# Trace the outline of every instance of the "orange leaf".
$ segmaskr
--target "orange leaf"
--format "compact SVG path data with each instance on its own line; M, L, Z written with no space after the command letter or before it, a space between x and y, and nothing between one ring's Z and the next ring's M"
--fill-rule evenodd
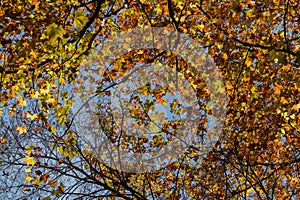
M281 92L281 86L276 84L274 88L274 93L279 95Z
M48 185L52 186L50 187L55 187L57 183L57 180L50 180L48 183Z
M280 102L284 104L288 104L288 101L284 98L286 97L281 97L281 98Z
M300 108L300 103L296 104L295 104L292 109L296 111L298 111Z

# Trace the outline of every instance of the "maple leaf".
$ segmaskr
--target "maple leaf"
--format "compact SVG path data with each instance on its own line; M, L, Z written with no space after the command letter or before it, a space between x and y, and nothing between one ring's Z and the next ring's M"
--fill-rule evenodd
M25 176L25 183L30 182L34 179L33 178L29 176Z
M300 103L293 105L292 109L296 111L298 111L300 108Z
M16 130L19 131L20 134L26 133L27 131L27 130L26 126L22 127L23 126L17 126Z
M57 182L56 178L55 180L50 180L48 181L48 185L52 186L50 187L55 187L57 183Z
M26 173L30 173L31 171L31 169L30 168L26 168L25 171Z
M26 106L26 100L22 100L24 99L20 96L18 96L18 104L22 107Z
M30 200L34 194L45 194L44 199L59 198L65 190L77 199L81 196L102 196L106 198L129 199L148 199L150 194L152 199L269 199L299 199L299 173L297 169L299 146L299 66L300 62L299 31L299 6L296 1L225 1L186 1L182 0L132 1L113 0L109 1L52 0L46 4L36 0L22 1L1 1L0 15L1 39L0 68L1 86L0 111L0 149L10 149L3 152L4 161L0 158L0 165L4 168L2 179L10 183L8 188L1 188L17 200L24 191ZM84 147L77 140L81 133L84 137L96 126L96 135L106 135L121 148L134 152L159 151L160 147L169 145L168 137L177 131L176 126L185 127L185 122L197 124L197 128L189 127L183 134L190 147L169 165L150 173L120 173L114 167L121 164L115 158L104 164L94 148ZM137 80L134 96L140 96L130 103L133 118L117 123L128 110L128 101L122 96L115 98L114 85L136 67L148 63L158 65L155 79L146 69L142 78L155 85L165 81L169 88L175 89L175 84L160 73L163 67L178 71L198 94L187 107L198 112L194 116L184 111L185 103L177 100L170 103L172 116L181 114L181 121L167 120L161 115L151 116L151 122L144 120L146 114L153 114L155 102L166 106L175 93L182 88L186 97L194 98L186 88L176 84L176 91L167 92L163 89L144 87ZM101 94L93 106L97 106L98 124L89 123L93 118L90 113L78 119L80 126L85 127L84 131L78 130L70 108L74 105L73 93L82 92L84 86L72 91L68 89L82 75L81 83L86 86L96 83L102 87L95 92ZM141 34L134 37L118 38L119 48L108 45L102 51L102 46L120 31L128 33L135 29L149 28L159 27L173 31L172 35L153 34L148 38L144 48L132 49L135 45L127 45L140 40ZM184 43L192 50L195 44L204 48L195 64L181 52L181 47L174 52L167 48L174 46L175 38L180 39L192 38L194 42ZM217 125L211 113L227 115L222 129L216 137L212 137L209 128ZM115 63L109 60L103 66L97 62L105 50L109 56L115 55L114 50L122 52ZM8 176L10 172L18 171L20 166L16 159L25 151L25 173ZM145 130L156 135L145 140L135 135ZM226 101L218 98L220 84L226 87ZM221 83L214 82L219 70L222 75ZM226 106L226 110L215 109L217 102ZM91 71L77 73L89 66L96 67ZM74 185L67 189L63 182L69 180ZM16 183L16 178L24 181L31 187ZM118 86L131 90L130 86L124 82ZM41 183L50 186L52 190L43 190ZM117 108L112 106L117 100L123 106ZM205 149L205 142L217 141ZM209 82L215 86L216 91L210 91ZM106 184L104 188L100 184L89 185L95 181ZM72 194L72 187L83 193ZM97 75L97 81L89 79L90 75ZM101 46L99 53L90 50ZM24 144L29 145L24 149L19 147ZM202 84L196 76L203 78ZM28 134L23 134L29 130L35 130ZM103 90L108 85L111 90ZM87 93L92 94L92 88ZM145 96L150 98L145 102ZM164 54L157 53L165 50ZM11 127L17 128L12 132Z
M284 104L288 104L288 102L285 97L281 97L280 102Z
M76 10L78 11L75 11L74 24L74 26L83 27L88 20L85 16L84 11L80 10Z
M37 114L32 114L28 112L27 115L27 117L31 119L32 120L34 120L37 116Z
M28 156L26 156L24 160L24 162L28 165L34 166L36 162L32 157Z
M276 84L274 87L274 94L276 94L280 95L281 91L281 86Z
M46 33L49 37L51 43L54 43L58 38L63 39L64 29L60 26L54 23L50 25L49 25L46 30Z

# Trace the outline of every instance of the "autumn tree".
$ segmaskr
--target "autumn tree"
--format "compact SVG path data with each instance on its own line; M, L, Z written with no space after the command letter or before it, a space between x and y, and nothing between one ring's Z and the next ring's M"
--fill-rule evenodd
M300 61L299 6L296 0L248 1L201 1L164 0L160 1L128 0L121 1L89 0L12 0L1 0L0 5L0 35L1 39L0 52L0 153L0 184L1 198L10 199L189 199L300 199L299 171L300 157L299 125L300 121L300 94L299 69ZM94 124L97 129L96 134L107 137L109 141L122 149L142 153L159 149L169 145L180 129L187 144L175 160L152 171L127 171L103 161L96 151L90 147L83 136ZM107 48L121 53L117 59L111 60L101 56L104 51L100 46L117 37L119 33L152 28L160 28L174 33L174 37L168 39L175 49L145 48L141 49ZM226 94L225 101L218 102L227 109L218 111L226 116L216 140L204 155L202 150L208 141L210 121L215 92L223 92L211 90L207 81L220 76ZM182 38L180 34L189 38L202 48L207 60L200 59L201 63L214 64L218 70L197 74L205 69L183 57L176 49ZM135 88L124 83L131 78L135 71L151 64L177 72L171 76L152 70L162 79L148 79L144 82L135 82ZM171 97L178 80L185 80L193 87L194 96L186 93L196 105L186 104L177 97ZM178 116L187 108L182 118L167 119L167 115L150 115L156 105L170 107L169 116ZM129 132L140 130L157 130L153 137L142 137L139 131L135 135ZM80 116L73 108L87 109L91 105L96 108L91 112ZM192 122L195 127L190 129L196 136L192 137L180 127ZM126 92L131 91L133 96L118 95L118 88ZM88 123L90 115L98 119L97 123ZM91 104L79 104L75 97L79 97L80 102L87 102L93 97ZM122 121L121 113L126 113L129 120ZM132 42L144 34L138 36L120 43ZM100 60L110 65L93 65ZM159 84L170 79L168 87ZM117 102L125 107L112 107ZM188 110L199 111L196 116ZM154 124L158 118L162 124ZM144 77L153 77L144 72ZM164 37L163 32L156 37ZM149 38L149 46L154 39Z

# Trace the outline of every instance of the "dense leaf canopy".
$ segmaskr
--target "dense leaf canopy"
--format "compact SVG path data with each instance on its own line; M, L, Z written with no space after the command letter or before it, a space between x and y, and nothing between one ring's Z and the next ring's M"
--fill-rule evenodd
M300 131L300 80L300 7L297 0L237 1L149 0L1 0L0 5L0 101L0 192L3 199L158 199L300 199ZM98 97L97 112L101 129L100 134L104 134L121 147L141 152L161 147L169 141L170 129L175 129L180 121L166 122L160 133L149 139L129 136L120 129L121 125L112 119L111 90L116 85L115 81L135 66L154 63L163 65L178 70L196 89L196 97L199 101L199 109L203 111L197 118L202 126L197 129L198 140L191 140L191 145L183 151L174 162L152 172L132 173L116 169L102 162L83 141L80 133L74 127L74 94L82 89L82 83L89 82L80 73L81 67L93 64L93 51L120 32L128 32L135 28L159 27L185 34L200 45L218 68L226 93L226 119L217 141L204 156L200 150L208 133L207 129L211 98L202 78L193 76L194 66L172 52L151 48L127 52L115 61L105 70L94 70L100 80L92 80L97 86L86 93ZM132 126L147 127L150 122L145 119L154 104L170 105L172 113L180 113L181 103L177 98L170 102L163 98L167 91L164 87L154 89L146 85L135 92L140 95L152 95L154 99L144 102L136 96L132 99L131 118L135 120ZM190 120L193 116L184 116Z

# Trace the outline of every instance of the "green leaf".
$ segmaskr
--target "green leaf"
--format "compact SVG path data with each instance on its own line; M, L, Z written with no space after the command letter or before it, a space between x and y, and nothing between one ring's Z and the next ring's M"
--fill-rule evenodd
M250 16L256 12L256 11L253 7L251 10L250 8L247 12L246 10L246 15L249 16Z
M60 26L54 23L50 25L49 25L46 30L46 34L49 36L50 42L51 43L55 43L58 38L63 39L64 29Z
M88 20L85 16L84 13L84 11L75 11L74 26L83 27L85 25Z
M59 196L62 192L58 189L54 190L52 192L53 195Z

